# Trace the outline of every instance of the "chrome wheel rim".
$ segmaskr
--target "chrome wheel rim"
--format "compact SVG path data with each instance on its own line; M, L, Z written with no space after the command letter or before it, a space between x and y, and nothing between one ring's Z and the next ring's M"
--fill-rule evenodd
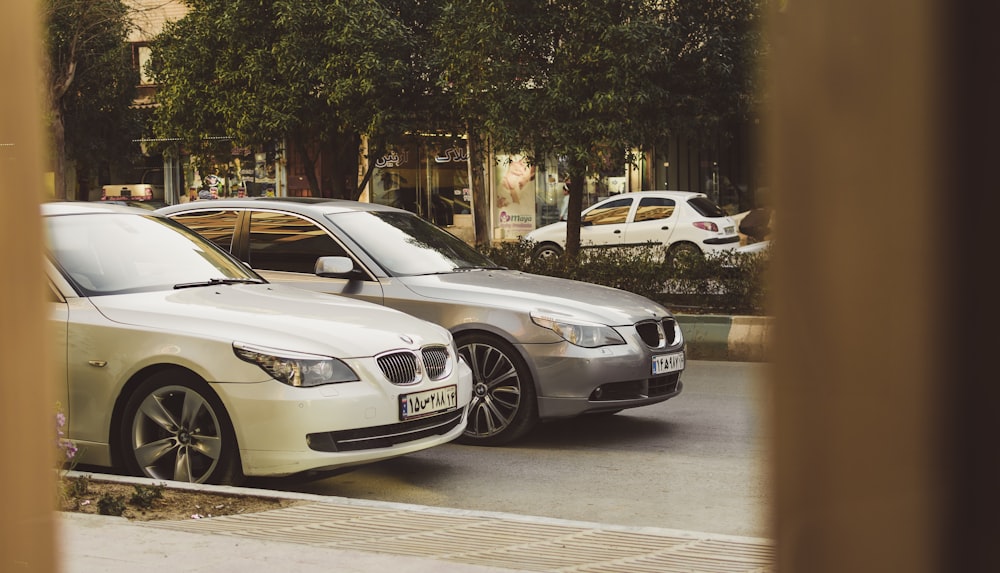
M222 453L221 425L215 411L205 398L193 389L181 386L168 386L159 389L147 396L139 406L132 423L132 451L140 468L149 478L200 483L205 482L217 467Z
M473 394L469 409L468 423L465 434L470 437L483 438L497 435L510 426L518 412L521 404L521 380L513 363L505 353L490 344L472 343L461 347L459 351L471 368L473 375Z

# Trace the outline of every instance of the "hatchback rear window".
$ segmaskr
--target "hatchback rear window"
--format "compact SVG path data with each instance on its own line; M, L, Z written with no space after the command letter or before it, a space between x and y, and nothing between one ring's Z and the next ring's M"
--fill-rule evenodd
M705 217L715 218L726 216L725 212L716 204L705 196L699 196L690 199L688 202L699 214Z

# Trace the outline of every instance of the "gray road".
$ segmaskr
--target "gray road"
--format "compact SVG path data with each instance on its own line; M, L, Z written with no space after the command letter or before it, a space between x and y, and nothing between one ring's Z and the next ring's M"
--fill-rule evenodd
M540 426L526 439L510 447L487 448L452 444L367 466L336 476L304 483L262 480L247 485L326 495L637 526L647 526L743 536L769 537L767 461L769 447L766 423L766 365L753 363L690 361L683 377L685 388L681 396L658 405L626 411L613 416L590 417L552 422Z

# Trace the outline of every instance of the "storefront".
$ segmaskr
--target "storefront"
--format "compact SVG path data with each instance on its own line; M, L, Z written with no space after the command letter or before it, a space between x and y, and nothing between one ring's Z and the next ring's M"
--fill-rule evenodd
M396 144L391 151L375 159L375 164L368 188L361 194L361 200L401 208L415 213L471 243L475 240L473 220L468 149L464 139L438 136L412 136Z

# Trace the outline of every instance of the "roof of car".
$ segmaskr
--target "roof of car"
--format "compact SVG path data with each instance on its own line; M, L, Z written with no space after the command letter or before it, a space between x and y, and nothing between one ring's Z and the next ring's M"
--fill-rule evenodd
M340 199L305 197L249 197L247 198L236 198L205 200L200 200L188 203L168 206L157 210L162 213L169 214L180 211L204 208L227 208L268 207L303 213L311 212L334 213L358 211L402 211L401 209L374 203L369 203Z
M152 214L151 210L143 208L124 205L120 203L110 203L94 201L53 201L41 203L41 212L43 216L100 213L126 213L148 215Z
M616 198L642 196L667 196L682 199L689 199L698 196L706 196L704 193L678 190L646 190L642 191L637 191L622 193L611 196L607 198Z

